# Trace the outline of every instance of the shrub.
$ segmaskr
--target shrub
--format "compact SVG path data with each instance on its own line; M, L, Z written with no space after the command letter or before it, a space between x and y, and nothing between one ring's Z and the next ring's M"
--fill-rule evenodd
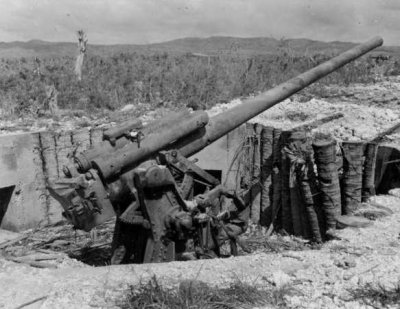
M155 276L149 282L132 287L124 303L121 307L125 309L136 308L155 308L176 309L189 308L194 309L229 308L252 308L255 306L262 306L271 305L275 308L286 308L285 295L291 295L300 293L291 286L273 287L265 287L261 288L238 281L233 282L229 287L224 288L212 287L201 281L195 280L189 280L181 282L179 288L166 288L158 281Z
M117 109L129 103L148 103L156 107L162 102L167 102L177 107L190 106L197 108L209 108L217 103L231 100L238 97L259 93L303 72L328 59L326 55L305 56L294 54L283 48L279 54L251 56L230 54L205 57L195 57L189 54L180 55L156 52L149 54L127 53L116 53L110 56L88 55L84 63L82 81L78 82L73 72L74 58L70 57L48 58L40 59L41 69L37 69L38 61L34 59L16 60L2 59L1 64L4 73L0 77L0 98L3 98L0 106L13 103L14 108L8 108L18 114L29 113L32 102L42 107L45 99L45 86L54 84L59 92L58 101L60 107L67 109L84 109L90 111L98 109ZM317 85L336 84L345 85L355 82L369 82L373 80L373 66L366 57L349 64L321 80ZM311 89L321 89L321 87L315 87Z

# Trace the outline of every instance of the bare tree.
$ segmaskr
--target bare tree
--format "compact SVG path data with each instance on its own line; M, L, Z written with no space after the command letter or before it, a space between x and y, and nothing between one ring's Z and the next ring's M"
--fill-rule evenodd
M41 68L41 62L39 58L38 57L35 57L34 61L35 59L36 68L34 70L34 74L35 74L39 77L43 76L42 75Z
M82 68L84 57L86 52L86 48L88 40L86 35L84 31L83 30L79 30L77 31L78 39L78 45L79 53L76 60L75 70L75 74L80 82L82 78Z
M50 111L52 115L59 115L58 100L58 95L59 93L54 84L50 86L45 85L46 99L46 103L45 108L48 108Z

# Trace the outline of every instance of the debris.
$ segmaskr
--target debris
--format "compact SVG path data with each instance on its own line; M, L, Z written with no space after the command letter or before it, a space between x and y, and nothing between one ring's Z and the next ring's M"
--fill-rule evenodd
M372 221L368 220L368 219L356 216L343 215L337 217L337 227L338 229L342 229L347 227L360 228L364 228L369 226L373 224Z
M281 257L287 257L299 260L299 261L303 261L305 259L301 257L290 253L285 253L281 255L283 256Z
M334 265L340 268L347 269L356 267L356 263L354 258L346 257L342 258L344 259L337 259L334 261Z
M7 256L3 256L5 259L13 262L18 263L26 264L33 267L40 268L57 268L57 265L43 262L38 261L29 259L30 258L19 258Z
M393 210L392 212L389 208L383 206L379 207L374 206L373 204L365 203L366 204L361 204L359 208L353 213L353 215L358 216L362 216L370 220L375 220L381 217L387 216L393 214Z
M203 290L207 290L208 286L205 282L198 280L184 280L179 283L179 290L180 292L185 294L188 293L198 293L202 291Z
M394 196L400 198L400 188L397 188L389 190L388 194L389 192L389 194Z
M400 123L396 123L396 124L390 127L382 132L381 132L375 137L371 140L372 143L376 143L380 142L387 136L392 134L398 130L400 129Z
M122 112L124 112L132 110L136 107L135 106L134 104L128 104L126 105L119 110Z
M0 246L4 243L9 241L12 240L16 239L22 235L19 233L14 232L3 229L0 228Z
M13 309L21 309L25 307L29 306L37 302L44 300L48 298L48 296L44 296L40 297L25 303L18 306Z
M7 255L8 259L21 263L28 262L26 263L34 262L39 263L36 267L46 266L42 261L54 261L56 266L62 262L68 256L84 262L91 265L104 265L109 264L112 233L115 224L114 219L98 227L98 236L96 241L92 241L89 233L74 231L69 224L64 223L57 226L50 226L44 227L31 231L22 232L23 234L17 239L12 242L8 242L2 246L3 251L3 255Z
M9 246L11 246L19 242L24 240L30 236L28 235L22 235L18 237L4 242L2 243L0 243L0 249L3 249Z
M291 281L291 277L282 271L280 269L279 271L273 272L271 278L267 279L270 283L277 287L281 287L286 285L290 283Z
M377 201L369 201L367 205L369 205L375 208L376 208L380 209L384 211L389 215L390 215L394 214L393 210L388 207L385 206L381 204L376 202Z

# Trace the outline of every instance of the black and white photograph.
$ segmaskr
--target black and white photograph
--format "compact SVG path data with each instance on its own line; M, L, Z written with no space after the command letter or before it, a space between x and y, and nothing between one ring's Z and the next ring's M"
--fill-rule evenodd
M400 308L400 1L393 0L0 0L0 309L151 309L336 309Z

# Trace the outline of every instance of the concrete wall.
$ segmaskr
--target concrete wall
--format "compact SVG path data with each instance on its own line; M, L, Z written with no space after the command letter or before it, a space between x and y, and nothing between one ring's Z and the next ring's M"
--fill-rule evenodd
M50 132L30 133L0 136L0 228L17 231L55 223L62 219L62 207L49 194L46 187L49 180L63 176L62 167L66 165L74 154L80 152L101 141L102 137L102 130L98 129L93 130L84 129L73 132L54 133ZM191 157L199 159L198 165L204 169L222 170L222 180L228 179L227 184L234 189L235 178L237 171L234 166L228 173L230 163L244 132L244 127L240 127L233 132L215 142L199 153Z
M0 141L0 169L1 173L0 182L0 187L2 191L2 214L1 227L7 229L16 231L20 229L30 228L47 221L47 214L45 188L45 178L43 173L40 146L40 139L39 134L20 134L3 136ZM7 198L9 202L3 202Z
M222 174L222 183L224 183L230 188L235 189L236 181L236 177L238 172L236 164L230 166L235 154L240 148L246 133L244 124L213 143L198 153L192 156L190 159L198 159L197 165L206 170L221 170Z
M46 188L48 181L62 175L62 168L75 153L82 151L101 140L102 133L97 130L82 129L73 133L71 132L55 133L51 132L29 133L0 136L0 228L17 231L45 225L55 223L62 219L62 208L49 194Z

